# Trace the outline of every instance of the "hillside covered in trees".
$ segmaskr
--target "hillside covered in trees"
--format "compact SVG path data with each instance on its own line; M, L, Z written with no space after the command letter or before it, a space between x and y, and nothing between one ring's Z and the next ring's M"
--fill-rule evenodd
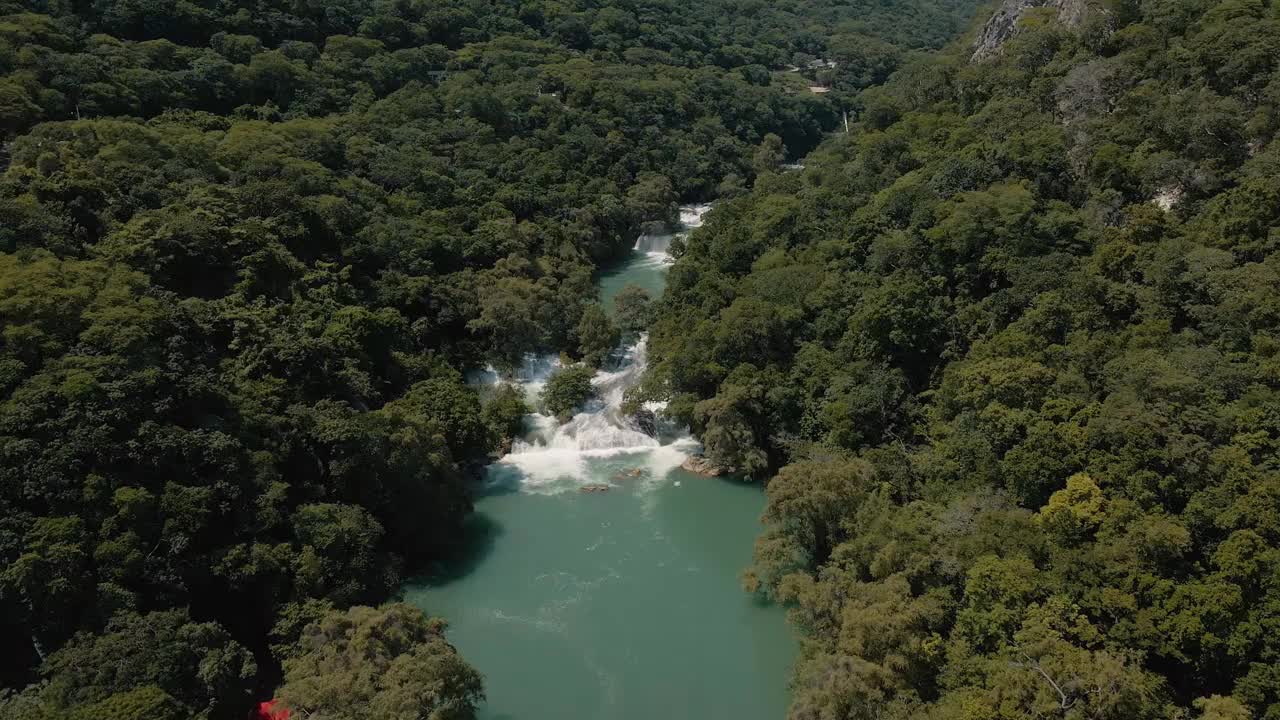
M1024 13L1017 33L993 50L976 52L972 38L906 64L883 86L862 94L853 132L823 145L800 172L762 176L749 196L722 203L682 250L652 332L646 396L662 399L702 437L711 460L770 481L766 524L747 584L787 603L806 640L794 681L793 719L1280 719L1280 142L1280 5L1262 0L1119 1L1069 14L1066 1Z
M765 171L816 146L862 89L883 80L915 50L939 46L962 29L973 5L965 0L861 2L792 0L502 2L393 0L0 1L0 648L0 714L7 718L239 718L278 687L283 701L327 717L468 717L482 692L479 679L442 638L442 625L400 605L369 609L392 597L406 574L450 555L470 507L472 478L525 410L510 394L483 406L462 373L489 364L508 369L529 352L594 353L590 338L613 337L594 301L593 272L632 245L643 223L670 219L678 201L742 194ZM835 90L822 96L804 89L816 81Z

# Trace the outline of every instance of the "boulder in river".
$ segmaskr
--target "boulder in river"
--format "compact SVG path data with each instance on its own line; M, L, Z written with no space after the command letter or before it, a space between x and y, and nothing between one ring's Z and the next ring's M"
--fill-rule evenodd
M584 485L579 488L580 492L586 493L605 492L610 490L610 486L606 484L587 484L589 485Z
M695 455L690 456L682 463L681 468L689 472L700 475L710 477L716 477L725 474L727 470L711 461L703 456Z
M631 415L632 422L637 430L651 437L657 437L657 418L653 411L646 408L641 408Z

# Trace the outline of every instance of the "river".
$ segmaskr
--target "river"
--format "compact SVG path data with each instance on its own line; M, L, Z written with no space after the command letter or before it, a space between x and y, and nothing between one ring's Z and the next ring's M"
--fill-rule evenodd
M623 393L643 371L646 351L642 340L594 379L602 400L561 427L550 416L530 415L527 436L514 444L513 452L488 469L487 486L469 523L469 551L455 566L433 578L412 583L405 590L406 600L450 622L449 638L485 677L487 700L478 713L482 720L777 720L784 717L788 699L785 684L796 647L779 608L763 604L741 590L738 576L748 563L764 500L760 488L736 480L699 478L678 467L695 442L674 427L662 427L657 440L639 431L617 411ZM670 235L643 236L627 261L599 279L601 298L607 307L620 288L632 282L657 295L663 290ZM534 401L556 361L548 358L528 362L518 379ZM707 206L682 207L682 233L699 224ZM608 492L581 492L584 485L609 485Z

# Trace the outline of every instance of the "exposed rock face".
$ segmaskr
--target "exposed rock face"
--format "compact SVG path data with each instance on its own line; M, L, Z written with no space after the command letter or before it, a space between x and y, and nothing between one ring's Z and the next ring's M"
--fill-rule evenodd
M1041 7L1048 7L1056 9L1059 22L1071 29L1079 29L1092 12L1088 0L1005 0L983 27L979 34L971 61L977 62L997 54L1005 42L1017 32L1018 24L1029 10Z
M1151 202L1166 212L1171 211L1182 199L1185 193L1184 189L1180 186L1176 185L1172 185L1163 188L1152 198Z
M637 430L651 437L657 437L657 419L655 413L651 410L642 407L631 416L631 420Z
M702 456L691 456L682 463L681 468L692 473L709 477L716 477L726 473L726 469L719 466Z

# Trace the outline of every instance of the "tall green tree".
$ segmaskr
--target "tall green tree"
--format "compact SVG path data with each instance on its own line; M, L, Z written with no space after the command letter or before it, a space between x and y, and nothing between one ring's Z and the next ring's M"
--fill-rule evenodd
M621 338L620 331L601 305L593 303L585 307L581 318L574 331L578 338L578 349L585 363L593 367L599 367L609 355L616 349Z
M342 720L364 718L383 720L406 717L419 717L434 720L464 720L474 717L477 704L485 697L480 675L462 660L444 637L444 621L429 618L416 608L400 603L375 608L358 606L343 612L334 611L305 627L294 651L284 660L284 682L276 694L292 712Z

